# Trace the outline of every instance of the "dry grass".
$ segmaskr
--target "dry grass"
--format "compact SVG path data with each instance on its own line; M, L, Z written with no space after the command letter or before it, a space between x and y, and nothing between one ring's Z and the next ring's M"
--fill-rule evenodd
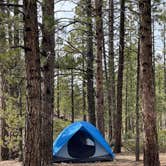
M143 166L142 155L141 157L141 161L137 162L135 162L135 159L134 154L121 153L121 154L116 155L116 157L114 161L112 162L103 162L91 163L75 164L70 164L64 163L58 164L54 164L54 166L90 166L88 165L95 166ZM20 165L22 164L17 161L14 160L10 161L6 161L0 162L0 166L22 166ZM160 157L161 166L166 166L166 153L162 153L161 152Z

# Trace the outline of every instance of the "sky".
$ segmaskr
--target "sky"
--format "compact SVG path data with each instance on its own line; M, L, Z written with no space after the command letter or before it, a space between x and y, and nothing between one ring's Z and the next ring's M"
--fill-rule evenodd
M74 9L76 5L76 4L70 1L63 0L59 2L58 1L55 5L55 8L56 18L73 18L74 14Z

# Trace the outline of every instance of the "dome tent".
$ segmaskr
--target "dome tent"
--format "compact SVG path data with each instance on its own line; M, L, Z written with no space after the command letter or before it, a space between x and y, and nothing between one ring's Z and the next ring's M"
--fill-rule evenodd
M114 156L114 155L110 147L97 128L95 127L91 124L87 122L81 121L82 122L77 122L73 123L67 127L60 133L55 141L54 140L53 147L53 154L54 162L79 162L98 161L113 160Z

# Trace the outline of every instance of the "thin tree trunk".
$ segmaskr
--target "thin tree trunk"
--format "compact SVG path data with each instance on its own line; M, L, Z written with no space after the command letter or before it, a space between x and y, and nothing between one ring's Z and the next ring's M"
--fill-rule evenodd
M155 95L154 86L153 75L152 54L152 41L151 20L151 1L147 0L139 0L140 20L140 71L141 87L142 105L143 119L145 136L144 141L144 166L158 166L160 165L159 156L159 151L157 133L156 121L155 102Z
M136 161L139 161L140 150L139 146L140 142L140 138L139 123L139 118L140 120L139 111L139 93L140 81L139 83L140 79L139 81L140 71L140 37L139 37L138 41L138 45L137 60L137 78L136 82L137 80L136 85L136 147L135 149Z
M126 85L125 89L126 93L125 98L125 135L127 135L128 131L128 120L129 122L128 113L128 69L127 67L126 76Z
M19 129L19 134L20 138L19 143L19 161L22 161L23 159L23 132L22 125ZM17 20L15 24L14 22L14 46L15 46L19 45L20 41L19 36L19 26L17 22ZM22 119L23 114L22 116L22 88L21 86L16 88L18 88L19 107L19 115ZM14 7L14 15L17 19L19 16L19 12L18 7ZM19 4L19 0L15 0L15 4L17 5ZM20 60L20 51L18 51L18 56ZM23 82L21 81L20 83L22 84Z
M109 15L109 73L110 91L109 89L110 97L110 101L109 116L109 129L110 131L112 127L112 134L113 135L109 135L109 141L112 137L114 140L115 134L115 129L116 123L115 125L115 120L116 114L115 116L116 111L116 107L115 90L115 79L114 62L114 0L109 0L109 8L110 6ZM111 132L109 133L111 134Z
M13 41L12 28L12 24L10 20L9 21L7 25L8 25L8 39L9 45L11 48ZM7 13L9 19L11 16L10 10L7 10ZM9 4L9 0L7 0L8 5Z
M72 124L74 121L75 116L74 107L74 81L73 68L71 71L71 118Z
M14 26L14 44L16 47L17 43L19 46L19 33L18 24L15 23ZM19 12L18 7L14 7L14 15L17 19L19 16ZM19 0L15 0L15 4L19 5L17 4L19 4ZM16 22L17 22L17 21L16 20Z
M155 72L155 67L156 69L155 65L156 67L155 62L155 27L154 23L155 25L154 21L154 17L153 15L152 22L152 61L153 71L153 75L154 89L155 94L156 92L156 85Z
M108 107L107 105L109 116L109 127L108 125L109 129L109 134L108 132L109 136L109 140L111 143L112 137L112 121L113 117L112 119L111 104L111 95L109 89L110 91L110 80L108 74L107 59L105 44L105 39L103 34L103 51L104 67L105 80L106 84L105 82L106 90L106 100Z
M164 49L163 47L164 51L164 86L165 100L166 98L166 34L165 36L166 32L166 24L164 24L164 39L163 37L164 43Z
M96 59L97 65L96 87L97 99L97 126L103 135L103 136L105 135L104 124L104 100L103 83L103 72L102 63L103 43L103 29L102 12L102 5L103 1L101 0L95 0L96 18L96 30L97 48L97 61Z
M119 53L119 57L118 74L117 91L117 101L116 124L116 130L115 141L115 145L114 152L119 153L121 152L121 138L122 120L122 95L123 81L123 77L124 59L124 40L125 30L124 26L125 18L125 0L121 0L121 4L120 11L121 9L120 16L120 36Z
M24 166L40 166L41 160L40 150L41 128L41 117L40 113L41 109L41 85L40 64L39 45L38 36L38 32L37 11L37 2L33 0L23 0L24 22L24 34L25 56L26 71L27 89L27 98L26 119L26 124L25 143L25 147L24 152L25 150Z
M60 75L60 71L61 70L57 69L57 97L56 98L57 106L56 110L57 108L57 116L59 119L61 115L59 114L61 114L60 109L60 77L59 73ZM59 59L59 52L57 52L57 59ZM58 48L59 50L59 47Z
M83 72L83 76L82 87L82 94L83 108L82 107L83 111L83 120L86 121L86 91L85 90L86 86L85 73L86 72ZM84 53L82 59L83 57L83 64L82 65L84 71L85 69L85 58Z
M58 68L57 75L57 117L60 118L60 89L59 76L59 70Z
M108 79L109 81L108 76L107 63L107 57L106 52L105 48L106 50L105 46L105 42L104 33L103 36L103 43L102 41L103 45L103 53L104 67L104 71L106 83L107 88L108 90ZM108 101L109 101L109 100L108 99Z
M166 32L166 24L164 24L164 39L163 37L164 41L164 49L163 47L164 51L164 89L165 97L164 97L166 101L166 34L165 36ZM163 127L166 128L166 113L163 114L164 119L163 117L164 121L163 119L164 123L163 121Z
M22 125L19 129L19 134L20 138L19 145L19 152L20 150L19 157L19 161L22 161L23 159L23 132ZM23 110L22 105L22 91L20 86L19 91L19 116L22 117L23 116L22 113L22 108Z
M89 121L94 125L96 125L96 121L95 106L95 102L94 85L94 69L93 65L94 61L93 46L93 32L92 27L93 29L92 22L92 9L91 0L86 0L86 11L88 20L87 23L87 97L88 109L88 113Z
M43 166L47 166L51 165L52 161L52 155L53 135L53 122L54 102L54 68L55 54L54 50L55 46L54 25L54 0L43 0L42 8L43 16L43 25L42 32L43 36L42 41L43 56L45 57L45 62L43 65L43 78L42 99L42 123L41 128L42 126L41 137L42 135L41 142L41 153L42 151L41 157L42 157L41 161L41 165Z

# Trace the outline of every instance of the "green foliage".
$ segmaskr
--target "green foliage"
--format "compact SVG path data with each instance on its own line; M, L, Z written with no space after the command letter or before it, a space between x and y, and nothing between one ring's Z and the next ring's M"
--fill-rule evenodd
M7 125L6 128L8 134L5 138L5 143L9 149L18 149L19 143L19 142L22 138L20 136L20 129L23 129L24 127L24 123L25 119L20 114L18 99L12 97L8 97L6 101L6 107L5 111L1 112L3 113L1 116L5 121ZM22 111L24 112L23 109Z
M60 119L55 119L54 122L53 134L54 133L53 139L55 140L59 133L67 126L72 122L62 120Z
M158 119L160 122L160 115L161 117L163 113L163 116L166 111L166 103L165 98L164 83L164 72L163 67L165 66L161 63L158 63L156 66L156 109L158 113Z
M128 133L129 137L123 140L122 144L125 150L126 151L131 152L135 152L135 134L131 133ZM165 153L166 153L166 130L161 130L163 131L159 131L158 135L158 139L160 152ZM143 153L143 137L141 134L140 139L140 152Z
M166 130L161 130L163 131L159 131L158 136L159 144L160 150L161 152L165 152L166 154Z
M134 138L132 139L127 139L122 142L124 143L122 143L125 150L125 151L134 153L135 151L135 139ZM140 144L140 151L142 154L143 150L143 139L141 139Z

